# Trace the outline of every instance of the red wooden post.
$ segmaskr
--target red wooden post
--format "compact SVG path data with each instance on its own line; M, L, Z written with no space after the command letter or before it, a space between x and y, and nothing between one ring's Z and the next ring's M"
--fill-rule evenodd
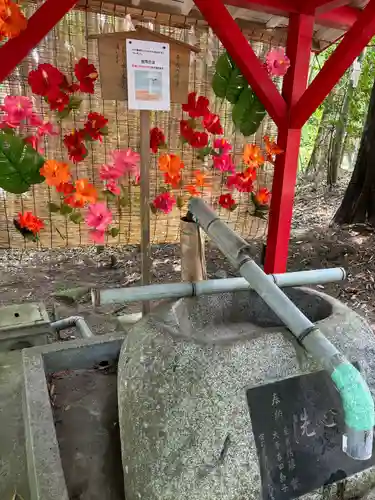
M278 143L285 153L278 157L275 166L270 213L265 265L265 272L270 273L282 273L286 271L295 186L298 167L298 160L301 135L301 128L290 128L290 111L305 90L307 83L314 23L314 17L311 15L291 14L289 21L288 35L286 52L291 62L291 67L284 78L283 87L283 96L288 106L288 121L279 129Z
M31 17L28 21L27 28L17 37L6 42L0 49L0 82L4 81L15 68L42 39L48 34L70 9L74 7L78 0L46 0Z

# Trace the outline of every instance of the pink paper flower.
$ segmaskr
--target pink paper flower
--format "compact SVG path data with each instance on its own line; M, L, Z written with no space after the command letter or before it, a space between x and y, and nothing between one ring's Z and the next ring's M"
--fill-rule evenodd
M140 161L140 155L129 148L125 150L112 151L112 155L113 164L115 168L122 171L123 175L128 174L134 176L139 175L140 167L139 165Z
M42 125L43 125L43 119L37 113L33 112L29 117L28 115L28 120L27 120L29 125L34 127L38 127Z
M25 120L32 115L32 103L30 98L23 96L9 96L9 95L5 97L3 106L1 106L1 110L7 114L3 117L3 121L10 127L15 127L20 126L21 122Z
M226 155L230 154L228 153L232 150L232 146L224 139L222 138L218 138L214 140L214 149L219 149L220 154Z
M121 191L119 186L118 185L115 180L111 179L109 180L107 180L105 186L106 190L110 192L115 195L120 195Z
M266 56L266 64L269 74L273 76L284 76L289 68L290 66L290 59L286 56L284 48L280 47L279 48L271 49Z
M106 164L101 166L100 171L100 179L104 181L115 181L117 180L124 175L124 173L121 167L122 166L118 166L110 164Z
M50 122L44 122L46 123L41 122L43 123L38 127L37 132L38 135L41 136L47 135L48 136L55 136L59 133L56 127Z
M88 212L85 219L86 223L89 227L94 229L99 232L105 232L108 226L112 222L113 218L112 213L108 208L104 202L98 202L88 206Z
M213 157L213 167L223 172L229 172L234 173L235 171L235 166L233 163L231 156L227 154L221 154L223 155Z
M105 242L105 231L91 230L89 233L90 236L93 242L97 244L104 244Z

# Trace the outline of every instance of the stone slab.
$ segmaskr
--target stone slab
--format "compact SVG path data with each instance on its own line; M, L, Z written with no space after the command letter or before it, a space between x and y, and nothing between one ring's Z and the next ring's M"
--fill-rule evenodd
M22 412L23 374L21 351L16 351L9 353L0 353L0 500L12 500L15 490L21 495L24 500L30 500L27 472L24 427Z
M31 495L31 500L69 500L54 423L46 379L47 374L69 370L78 370L91 368L95 364L106 360L110 363L117 362L123 340L122 336L104 335L93 339L69 341L62 344L53 344L29 349L22 351L25 384L24 399L24 415L26 434L26 449Z

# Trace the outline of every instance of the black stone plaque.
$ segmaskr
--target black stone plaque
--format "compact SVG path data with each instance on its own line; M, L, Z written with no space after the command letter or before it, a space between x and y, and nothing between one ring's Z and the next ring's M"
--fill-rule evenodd
M247 390L247 397L260 466L262 485L262 495L265 500L284 500L297 497L322 486L331 484L366 469L375 464L375 448L371 460L361 461L352 459L342 451L342 444L345 428L340 397L327 372L321 371L312 374L290 378L274 383Z

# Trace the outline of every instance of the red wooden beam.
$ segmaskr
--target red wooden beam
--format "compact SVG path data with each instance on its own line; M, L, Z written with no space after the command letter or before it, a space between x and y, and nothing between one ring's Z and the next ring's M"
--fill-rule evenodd
M286 104L275 85L268 75L266 70L259 60L249 43L244 36L239 27L224 5L222 0L194 0L197 6L208 23L214 32L220 40L239 68L275 123L279 125L285 121L286 113Z
M284 273L286 269L296 181L301 133L301 128L291 128L289 119L283 126L279 127L278 144L283 150L284 154L280 155L276 161L273 181L265 264L265 273ZM291 66L284 78L283 85L283 96L290 110L295 103L299 100L306 88L308 78L314 23L314 17L310 15L291 14L289 22L286 52L291 62Z
M290 0L225 0L225 4L241 8L273 14L288 17L290 13L298 13L305 12L306 8L309 4L297 1L293 2ZM355 22L362 11L353 7L345 6L337 8L328 12L317 13L316 20L317 24L321 24L333 28L342 28L346 29L351 27Z
M307 11L311 13L315 12L317 14L330 12L331 11L347 5L352 2L350 0L309 0L306 4L305 8L307 13Z
M345 6L332 10L333 11L318 13L316 16L316 22L317 24L332 28L343 29L345 30L353 26L358 19L361 13L361 10L349 6Z
M333 53L328 59L319 73L293 108L291 116L291 124L293 128L300 128L323 101L344 73L359 55L375 34L375 0L370 0L369 4L365 7L358 20L343 38L341 42Z
M26 29L17 37L6 42L0 49L0 82L4 81L16 67L28 54L55 26L64 16L77 2L77 0L46 0L30 18Z

